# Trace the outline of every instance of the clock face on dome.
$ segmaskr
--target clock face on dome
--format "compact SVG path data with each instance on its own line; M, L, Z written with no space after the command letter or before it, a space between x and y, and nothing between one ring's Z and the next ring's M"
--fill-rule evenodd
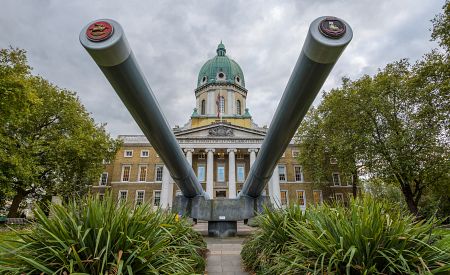
M338 19L334 17L328 17L321 21L319 25L319 31L325 36L333 39L337 39L341 37L345 34L346 30L346 27L344 23Z

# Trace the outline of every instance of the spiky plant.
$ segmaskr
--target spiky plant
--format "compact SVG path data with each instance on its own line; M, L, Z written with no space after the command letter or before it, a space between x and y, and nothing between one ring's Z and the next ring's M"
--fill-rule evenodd
M442 248L438 243L442 236L442 231L434 230L438 223L435 219L417 221L414 217L392 208L389 204L366 197L351 202L348 208L341 205L326 205L308 208L301 219L293 219L288 223L275 229L284 233L258 232L253 238L260 233L269 236L278 236L283 235L288 237L279 240L284 243L284 248L265 256L271 258L271 262L263 262L252 270L262 274L415 274L448 274L450 270L450 248ZM286 215L293 211L299 211L296 206L280 211ZM272 220L266 213L266 219L274 224L278 224L278 219ZM243 252L247 249L244 245Z
M174 274L201 273L204 269L205 261L202 255L206 245L199 234L193 231L184 219L177 221L174 215L160 210L154 212L151 205L145 204L136 208L129 204L118 204L108 195L102 200L93 197L89 197L79 202L74 201L64 206L52 205L50 211L52 216L48 218L40 208L35 209L36 222L30 232L19 234L19 239L14 241L13 245L0 244L0 272L7 274L33 274L37 273L54 274L70 274L74 273L93 274Z

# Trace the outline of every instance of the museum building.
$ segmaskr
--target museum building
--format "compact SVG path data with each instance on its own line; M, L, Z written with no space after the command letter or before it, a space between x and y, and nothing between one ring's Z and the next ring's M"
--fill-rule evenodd
M254 123L246 105L247 91L243 72L238 63L227 56L225 47L221 42L218 46L216 56L206 62L200 69L195 91L196 105L189 121L182 127L174 127L173 131L188 161L192 166L203 188L211 198L235 198L239 193L262 144L268 127L260 127ZM120 135L123 144L112 162L106 163L99 181L93 185L93 192L103 194L109 189L118 200L131 202L136 205L150 201L155 207L170 208L175 197L181 193L171 177L168 170L144 135ZM347 182L339 172L337 162L331 157L329 165L331 169L328 183L314 184L298 162L299 150L292 140L275 169L271 179L263 192L270 196L272 203L279 205L296 204L305 209L308 204L316 204L329 199L346 200L352 191L351 182Z

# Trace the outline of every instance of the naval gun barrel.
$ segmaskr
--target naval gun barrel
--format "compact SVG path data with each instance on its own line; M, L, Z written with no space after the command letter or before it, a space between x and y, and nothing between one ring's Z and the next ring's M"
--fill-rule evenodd
M319 17L311 23L303 48L292 73L276 111L262 146L245 182L241 192L239 196L259 197L270 178L280 158L292 139L301 122L336 62L347 45L351 40L353 35L350 26L344 21L335 17Z
M83 28L79 37L81 43L94 60L106 77L143 132L167 167L172 177L181 190L184 196L190 198L198 196L207 196L199 182L192 168L187 161L179 145L164 116L154 95L135 58L120 24L113 20L107 19L93 21Z

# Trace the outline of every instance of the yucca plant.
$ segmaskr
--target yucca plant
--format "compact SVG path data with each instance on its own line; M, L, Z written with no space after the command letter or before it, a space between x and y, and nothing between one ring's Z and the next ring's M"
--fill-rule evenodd
M145 204L134 209L132 205L126 204L118 204L109 195L102 200L91 196L79 202L74 201L64 206L53 205L50 210L52 214L49 219L39 207L35 211L36 221L31 231L19 235L19 240L15 240L13 245L0 244L0 272L6 274L33 274L37 273L54 274L70 274L74 273L93 274L173 274L202 273L205 265L203 254L206 246L200 235L193 230L184 219L177 221L175 215L161 211L153 211L151 205Z
M450 270L450 250L437 245L442 236L442 231L435 230L439 222L434 219L418 221L413 217L393 208L389 204L366 197L351 202L348 208L341 205L326 205L308 208L300 219L293 219L282 227L275 228L285 233L271 233L275 235L283 234L288 237L284 244L284 248L270 255L272 259L267 267L263 265L252 269L261 274L409 274L448 274ZM298 207L294 206L280 212L285 214L298 211ZM278 220L268 221L277 224ZM270 236L270 231L263 233ZM266 219L270 216L265 213ZM244 245L243 251L247 250Z
M273 256L277 254L282 253L285 249L286 243L291 239L285 227L294 221L299 221L303 219L303 211L298 207L290 208L290 211L280 210L273 211L272 209L268 208L264 209L265 214L257 216L255 219L258 228L254 234L250 238L245 241L241 254L242 260L247 269L262 272L267 272L269 267L273 266L275 260Z

